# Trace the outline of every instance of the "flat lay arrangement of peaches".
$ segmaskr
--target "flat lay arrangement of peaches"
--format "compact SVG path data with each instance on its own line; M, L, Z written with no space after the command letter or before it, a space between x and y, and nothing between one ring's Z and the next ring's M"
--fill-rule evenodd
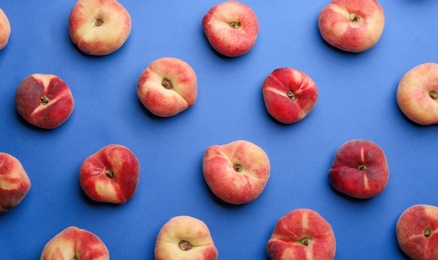
M209 192L224 203L239 207L257 200L264 191L271 177L272 157L257 143L241 139L227 143L213 144L205 148L202 160L202 175ZM335 154L327 154L333 162L325 177L335 193L355 201L371 200L383 192L392 178L386 154L378 143L365 139L352 139L340 144ZM385 12L377 0L332 0L318 13L316 21L320 34L327 47L343 53L364 54L378 44L385 27ZM95 203L124 204L136 195L143 168L137 155L123 143L111 143L91 153L81 163L77 179L82 192ZM133 32L131 14L116 0L78 0L71 10L67 29L74 47L85 55L100 58L114 53L123 47ZM197 103L198 95L197 73L188 62L176 57L162 57L151 61L138 76L136 90L138 99L147 111L157 118L172 118L184 113ZM270 238L265 243L266 256L270 259L335 259L337 248L343 246L336 243L336 234L330 222L314 209L299 207L278 218ZM33 73L22 79L15 91L15 110L27 125L50 132L65 125L74 111L76 99L67 82L56 74ZM282 126L289 126L299 123L312 113L320 97L316 81L304 71L290 67L277 67L266 77L260 89L266 111L273 122ZM235 59L248 54L256 44L261 25L251 5L236 1L224 1L212 6L199 21L206 39L218 56ZM221 254L214 242L219 239L202 219L186 215L176 215L164 223L155 238L154 258L164 260L191 259L218 259ZM400 78L394 97L404 119L422 128L438 124L438 63L425 62L413 67ZM394 235L401 251L409 258L429 260L438 259L438 205L423 203L410 206L398 216ZM67 226L42 244L41 259L110 259L111 253L104 241L96 234L79 226ZM25 200L32 187L32 178L18 157L0 150L0 214L9 214ZM0 9L0 52L8 52L9 37L14 31L14 24L9 22L7 14Z

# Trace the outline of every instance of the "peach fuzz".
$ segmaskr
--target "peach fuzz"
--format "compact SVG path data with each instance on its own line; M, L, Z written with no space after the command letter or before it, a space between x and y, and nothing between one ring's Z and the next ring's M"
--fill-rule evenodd
M74 226L70 226L59 233L49 240L44 247L40 257L41 260L50 260L73 259L82 259L105 260L109 260L109 252L106 246L100 238L91 232Z
M0 214L8 211L20 204L27 194L30 189L31 185L30 180L21 163L18 159L13 156L9 154L0 152Z
M427 62L419 65L409 70L401 79L397 88L396 97L399 108L410 120L421 125L425 125L438 124L438 63Z
M256 199L263 191L270 177L270 162L268 156L262 148L248 141L243 140L239 140L223 145L213 145L207 148L204 154L202 163L203 165L203 172L204 178L208 186L217 197L230 204L241 204L248 203Z
M309 209L299 208L291 211L279 219L275 226L271 236L266 245L267 252L269 259L276 260L284 260L288 259L301 260L315 259L322 260L331 260L335 258L336 248L336 239L331 226L320 214L313 210Z
M74 100L70 88L62 79L55 75L49 74L32 74L21 81L16 91L15 98L17 111L26 121L41 128L48 129L56 128L63 124L70 116L74 108Z
M215 245L207 225L202 221L196 218L189 216L177 216L172 218L162 226L156 239L154 252L156 260L180 259L183 260L216 260L218 257L218 251Z
M290 124L295 123L301 120L305 117L312 111L316 104L318 99L318 90L315 83L308 75L301 71L289 68L280 68L273 71L265 80L262 87L262 91L265 105L268 112L271 116L280 122L286 124Z
M389 178L389 169L384 151L375 143L367 140L356 139L348 141L341 145L337 151L331 167L328 174L328 178L331 185L335 190L352 197L360 199L367 199L375 196L379 194L386 188Z
M144 106L153 114L162 117L170 117L180 113L194 105L197 98L197 80L196 73L190 65L181 59L170 57L164 57L155 60L149 64L147 68L143 71L139 77L136 88L138 97Z
M106 55L114 52L120 48L127 40L131 32L132 24L130 15L126 9L116 0L79 0L74 6L70 14L69 21L69 31L72 42L77 45L82 52L92 55Z
M318 19L318 25L322 38L331 45L339 49L349 52L362 52L371 48L378 42L383 32L385 21L385 17L384 12L380 4L375 0L332 0L331 3L321 9Z
M203 17L202 26L207 39L213 48L222 55L230 57L236 57L245 54L251 50L255 44L259 31L259 26L257 17L253 10L248 6L242 3L235 1L227 1L218 4L209 10L207 14Z
M417 204L406 209L400 216L396 225L396 230L397 240L401 250L412 259L425 260L433 260L438 259L438 207L424 204Z
M11 28L9 20L7 16L1 8L0 9L0 50L4 49L7 44L8 44L11 32Z
M85 194L91 199L98 202L105 202L117 204L122 204L129 200L135 193L137 188L140 172L140 165L138 160L132 151L123 145L111 144L102 148L95 153L86 158L81 165L79 175L80 185Z

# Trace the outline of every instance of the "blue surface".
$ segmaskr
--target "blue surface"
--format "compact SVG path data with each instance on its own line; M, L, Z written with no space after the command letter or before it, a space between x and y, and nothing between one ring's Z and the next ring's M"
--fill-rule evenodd
M436 154L438 126L418 126L404 117L397 106L395 95L399 80L409 69L424 62L437 61L438 45L437 23L438 1L428 0L380 1L386 15L386 25L380 41L371 50L358 54L345 53L332 48L321 39L317 25L318 12L330 1L241 1L252 7L259 19L260 31L256 46L247 54L237 58L225 58L213 51L203 33L201 23L203 15L219 1L120 1L131 14L133 27L130 37L121 49L109 56L95 57L84 55L71 43L68 32L68 18L75 1L47 1L35 0L13 1L0 0L0 6L8 16L12 27L10 42L0 53L0 151L10 153L21 161L32 182L31 190L20 205L0 218L0 259L38 259L46 242L70 224L86 229L96 234L105 242L113 259L153 259L154 242L159 229L170 218L179 215L189 215L203 220L210 229L221 259L267 259L265 248L277 219L295 208L310 208L317 211L332 225L337 241L336 259L405 259L395 238L395 223L404 209L418 203L438 205ZM228 205L215 198L203 180L201 162L204 151L210 145L227 143L240 139L251 141L265 150L271 160L271 177L262 195L251 203L239 206ZM78 177L79 167L86 157L109 143L123 144L135 153L141 163L141 173L137 194L124 205L101 204L90 201L80 189ZM390 171L389 184L384 192L369 200L349 199L335 192L328 183L327 174L337 149L343 142L361 137L377 143L386 153ZM139 75L151 61L164 56L177 57L189 63L198 75L198 99L193 107L172 118L158 118L148 113L137 98L135 87ZM67 122L55 130L42 130L25 123L16 112L14 97L16 88L22 79L33 73L55 73L70 85L75 101L75 109ZM318 104L307 118L293 125L280 125L267 114L260 89L264 80L275 68L290 67L304 71L316 82L319 92Z

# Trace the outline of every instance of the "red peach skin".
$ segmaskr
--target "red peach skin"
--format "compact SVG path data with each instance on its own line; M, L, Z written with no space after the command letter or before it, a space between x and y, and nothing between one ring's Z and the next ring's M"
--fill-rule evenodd
M109 253L106 246L98 236L86 230L72 226L65 229L48 241L42 252L40 259L43 260L62 260L67 259L90 260L109 260Z
M290 212L278 220L276 224L271 237L266 245L268 257L273 260L307 260L311 259L320 260L333 260L336 252L336 241L334 233L330 224L320 215L315 211L308 209L297 209Z
M264 100L268 113L277 120L285 124L291 124L301 120L311 112L316 104L318 97L318 93L317 88L313 80L309 76L302 72L291 68L280 68L273 71L264 81L262 89Z
M402 213L397 222L396 227L397 240L401 250L414 260L434 260L438 259L438 207L430 205L418 204L408 208Z

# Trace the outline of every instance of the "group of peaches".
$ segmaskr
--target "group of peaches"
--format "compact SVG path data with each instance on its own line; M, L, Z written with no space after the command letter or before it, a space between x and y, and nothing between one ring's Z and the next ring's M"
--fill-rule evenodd
M203 157L203 175L208 186L217 197L230 204L244 204L255 200L263 191L270 177L270 161L263 149L243 139L226 144L209 146ZM379 40L384 28L384 12L377 0L333 0L319 13L318 24L322 38L334 47L347 52L363 52L374 46ZM69 30L71 39L82 52L91 55L107 55L119 49L129 37L131 30L131 18L126 9L115 0L79 0L72 9L69 20ZM177 58L163 57L152 62L139 76L136 91L139 99L150 112L159 117L171 117L186 110L197 101L197 80L195 72L189 64ZM81 188L90 199L100 202L123 204L135 194L140 174L140 165L135 155L124 145L112 144L104 147L84 160L80 168L79 176ZM389 178L389 170L384 151L376 144L370 141L357 139L346 142L338 149L328 174L329 183L336 191L358 199L366 199L376 196L384 190ZM301 208L293 210L279 219L266 246L267 254L270 259L334 259L336 250L335 235L330 225L321 215L310 209ZM57 76L46 74L33 74L24 79L17 88L15 97L17 112L30 124L47 129L57 128L68 119L74 108L74 100L68 85ZM243 55L251 50L257 39L259 28L257 16L249 6L235 1L227 1L218 4L210 9L203 18L202 25L206 37L213 48L222 55L232 57ZM265 106L270 115L283 124L292 124L301 120L313 110L318 98L318 90L312 79L302 71L290 68L277 68L263 82L262 90ZM163 225L156 239L155 259L217 259L218 253L208 228L201 220L188 216L176 216ZM424 63L408 71L400 80L396 96L400 110L412 121L421 125L438 124L438 63ZM397 221L396 234L400 248L412 259L438 259L438 207L423 204L412 206L404 211ZM47 242L40 259L109 259L109 253L104 243L94 233L73 226L67 228ZM30 180L18 159L6 153L0 153L0 212L6 212L19 204L30 189ZM0 50L6 46L11 32L11 27L5 14L0 8Z

